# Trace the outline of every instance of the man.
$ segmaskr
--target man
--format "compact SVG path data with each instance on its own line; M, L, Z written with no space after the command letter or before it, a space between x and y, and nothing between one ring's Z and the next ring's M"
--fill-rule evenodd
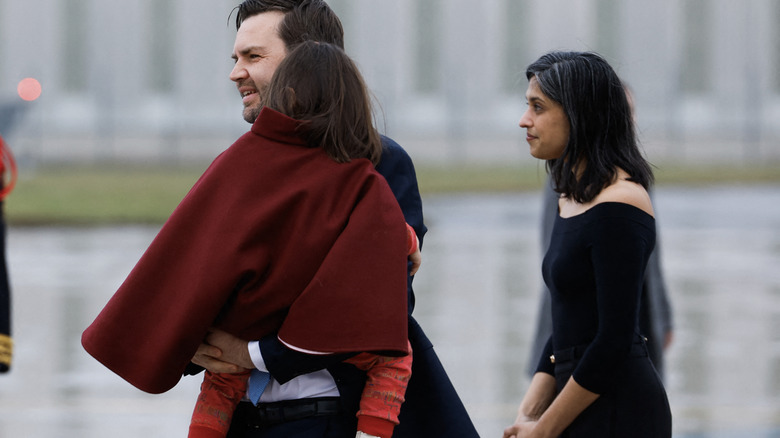
M360 402L359 429L386 438L392 435L412 367L408 334L407 276L409 255L420 250L387 181L374 169L384 149L374 126L368 90L351 60L335 45L309 41L296 47L280 64L263 98L267 102L250 129L214 159L169 217L134 267L81 337L83 348L102 364L139 389L158 394L173 388L181 379L208 333L216 328L246 340L276 335L279 340L302 350L324 354L368 352L352 359L372 377ZM270 374L252 371L240 375L207 373L193 414L189 437L224 438L230 429L230 419L245 394L256 403L261 400ZM320 429L316 436L336 438L355 435L355 419L337 414L340 409L338 394L327 395L328 387L301 385L317 398L300 403L265 406L262 412L279 427L267 427L270 421L261 421L262 436L298 436L293 429ZM300 420L285 427L290 416Z
M246 368L254 368L270 372L272 379L262 396L259 408L243 401L235 413L229 437L258 437L263 436L260 411L264 411L268 402L284 401L292 412L311 408L312 416L305 421L316 421L318 413L305 399L326 394L340 397L341 411L337 414L354 418L365 381L364 373L342 362L348 355L313 355L291 349L272 335L249 343L217 330L209 336L193 359L193 363L215 372L236 372ZM238 6L236 21L237 32L233 55L235 66L229 77L235 82L244 104L243 117L252 124L262 108L259 92L266 87L279 63L295 45L307 39L328 42L343 47L343 29L338 18L323 0L246 0ZM409 337L413 352L412 374L394 437L448 436L453 437L478 437L477 432L428 339L411 315L414 305L412 283L414 263L410 261L408 283ZM383 155L377 169L386 179L401 208L407 223L414 228L421 243L426 230L422 220L422 207L413 164L404 150L389 138L383 137ZM194 365L187 373L199 372ZM283 410L274 414L286 415Z

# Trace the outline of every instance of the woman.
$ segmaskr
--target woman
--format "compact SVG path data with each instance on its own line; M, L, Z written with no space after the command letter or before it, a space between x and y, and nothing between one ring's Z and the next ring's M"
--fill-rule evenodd
M81 338L85 349L117 374L144 391L158 393L173 387L211 327L245 339L257 339L273 333L290 348L317 353L381 352L392 358L361 353L348 361L368 371L369 382L361 402L356 428L372 435L389 437L396 423L410 371L406 292L407 255L418 247L405 225L403 215L386 181L373 169L382 152L379 134L374 130L368 93L355 65L337 46L306 41L284 58L262 98L265 105L250 130L216 159L182 201L123 284ZM233 409L246 392L247 372L233 377L207 373L193 417L190 436L225 436ZM333 436L355 436L355 426L337 414L338 393L330 391L315 399L329 419L314 425ZM264 418L264 431L282 426ZM293 417L309 427L311 417ZM394 371L389 377L380 373L382 368ZM139 355L133 344L144 346Z
M621 81L605 60L596 54L576 52L553 52L543 56L527 68L529 84L526 95L529 107L520 120L520 126L526 129L531 155L544 160L560 198L550 244L542 265L544 279L551 293L553 330L513 425L505 430L504 437L671 437L671 414L663 385L648 357L645 341L639 334L639 309L644 271L655 242L655 225L652 205L647 191L653 180L652 172L637 144L630 107Z

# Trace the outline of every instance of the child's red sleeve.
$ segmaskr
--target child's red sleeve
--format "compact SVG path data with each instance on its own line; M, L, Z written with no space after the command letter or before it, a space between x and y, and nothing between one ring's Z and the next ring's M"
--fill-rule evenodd
M236 374L217 374L206 371L196 405L194 409L189 430L188 438L225 438L229 430L234 410L246 392L250 371Z
M358 418L358 431L383 438L391 438L394 428L399 422L398 417L408 383L411 376L411 369L412 361L411 346L409 345L409 354L402 357L396 357L380 356L368 353L362 353L348 360L348 362L367 372L367 381L360 402L360 409L357 414Z
M408 255L412 255L419 249L419 245L417 236L415 231L407 222L406 226L407 230L407 239Z

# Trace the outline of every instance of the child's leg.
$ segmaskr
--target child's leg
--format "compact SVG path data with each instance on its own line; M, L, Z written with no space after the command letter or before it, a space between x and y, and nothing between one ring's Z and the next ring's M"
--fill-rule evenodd
M237 405L245 394L250 371L236 374L216 374L206 371L199 396L193 413L189 430L188 438L225 438L229 429L233 413Z

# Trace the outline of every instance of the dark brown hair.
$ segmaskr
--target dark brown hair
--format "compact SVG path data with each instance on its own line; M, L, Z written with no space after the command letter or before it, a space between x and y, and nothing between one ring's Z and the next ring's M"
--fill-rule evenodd
M279 36L285 44L288 52L292 50L296 45L309 40L324 42L333 44L344 50L343 27L338 17L323 0L244 0L236 9L236 30L240 27L244 20L255 15L271 11L279 11L285 14L279 28Z
M342 49L332 44L307 41L296 46L282 61L274 74L262 100L266 106L295 119L304 121L302 132L311 147L322 147L336 162L347 162L355 158L368 158L375 166L379 161L382 151L380 136L374 127L370 96L358 68Z

